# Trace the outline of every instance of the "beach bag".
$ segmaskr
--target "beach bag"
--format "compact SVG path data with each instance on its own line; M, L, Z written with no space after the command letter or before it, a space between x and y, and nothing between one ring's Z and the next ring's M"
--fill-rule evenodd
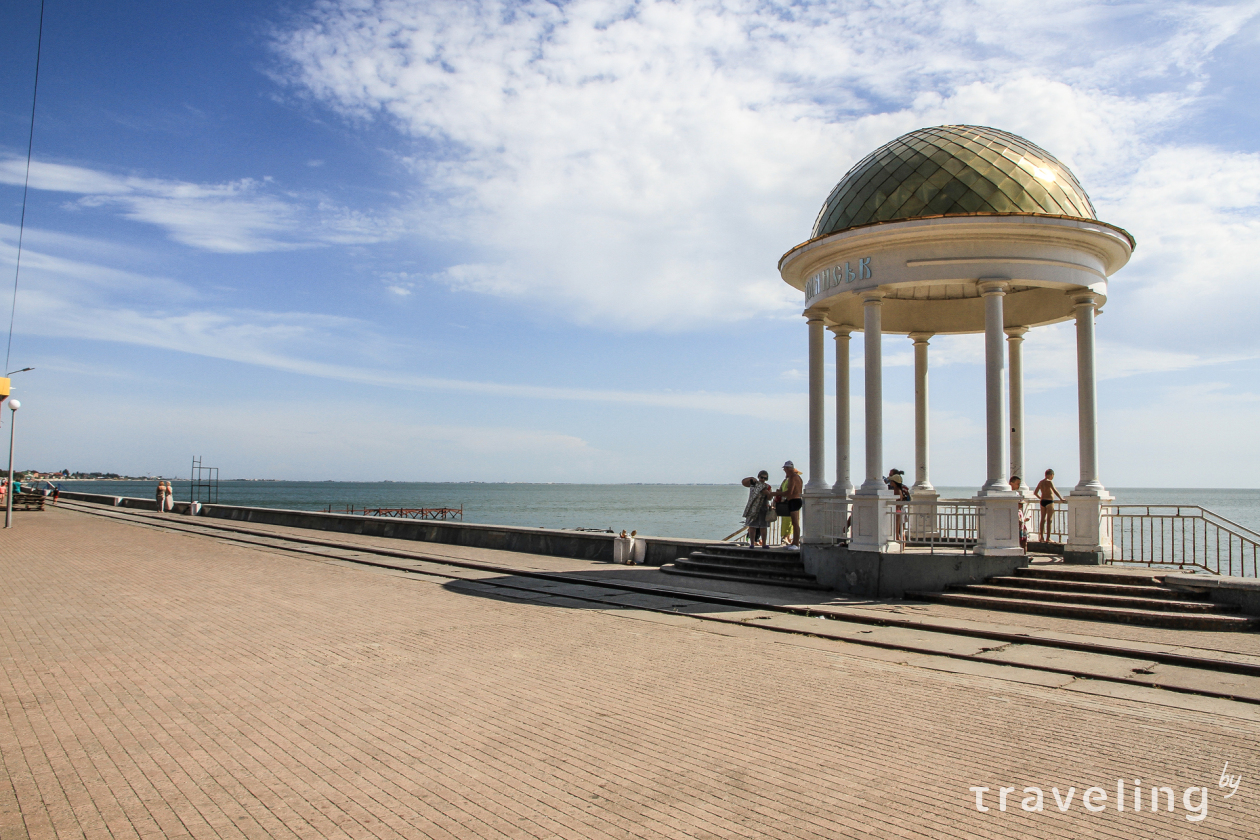
M791 512L789 504L789 500L782 499L775 502L774 507L774 512L777 517L789 517Z

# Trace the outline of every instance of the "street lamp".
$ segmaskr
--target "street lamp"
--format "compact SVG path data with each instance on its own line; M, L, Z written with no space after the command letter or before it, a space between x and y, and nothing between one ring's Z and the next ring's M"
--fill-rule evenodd
M11 434L8 473L8 490L6 494L5 529L12 527L12 508L14 491L13 456L14 436L15 416L21 405L19 401L11 398L8 402L12 414L10 424Z

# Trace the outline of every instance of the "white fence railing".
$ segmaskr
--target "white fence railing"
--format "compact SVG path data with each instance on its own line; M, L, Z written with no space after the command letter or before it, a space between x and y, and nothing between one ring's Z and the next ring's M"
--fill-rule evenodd
M912 501L906 502L893 500L888 502L886 508L892 519L890 533L908 549L917 550L927 549L930 553L968 551L975 547L979 539L982 508L975 499L940 499L933 501Z
M1135 505L1113 504L1103 506L1101 530L1107 562L1200 569L1215 574L1260 578L1260 534L1197 505ZM889 533L908 550L934 553L971 551L978 543L984 507L977 499L884 500L883 513ZM813 509L820 522L810 530L841 542L848 539L849 505L841 500L820 500ZM1057 501L1050 513L1049 543L1068 543L1068 505ZM1041 507L1035 500L1021 506L1029 541L1039 542ZM782 544L780 519L773 517L765 541L770 547ZM746 529L742 529L726 539L747 543Z
M1043 509L1038 499L1023 503L1021 510L1025 522L1029 540L1033 542L1045 542L1061 544L1066 544L1069 533L1069 519L1068 506L1066 502L1056 501L1050 510L1048 528L1048 540L1042 540L1041 522Z
M944 551L965 551L974 548L978 541L982 508L975 499L900 500L883 500L882 510L888 534L907 548L934 553ZM828 538L843 541L849 538L850 503L839 501L826 501L813 508L822 521L818 525L818 533Z
M771 517L770 525L766 530L765 541L766 547L774 547L782 544L782 534L781 521L779 517ZM732 542L743 545L749 545L748 528L744 526L724 539L723 542Z
M1216 574L1260 578L1260 534L1197 505L1130 505L1118 504L1103 507L1104 533L1110 532L1111 538L1106 555L1108 562L1201 569Z

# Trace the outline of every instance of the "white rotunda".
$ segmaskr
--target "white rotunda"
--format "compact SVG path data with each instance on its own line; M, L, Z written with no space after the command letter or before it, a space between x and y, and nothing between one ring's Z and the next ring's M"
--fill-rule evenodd
M928 417L928 347L934 334L984 333L986 353L986 480L974 499L977 555L1021 555L1017 516L1021 496L1008 488L1012 473L1029 481L1024 464L1021 344L1030 328L1075 319L1077 339L1080 479L1070 495L1066 561L1100 563L1106 542L1101 513L1109 497L1098 476L1094 317L1106 300L1108 278L1126 264L1136 243L1126 231L1098 220L1090 200L1073 174L1048 152L1017 136L993 128L961 125L922 128L883 145L853 167L833 189L819 213L809 240L789 250L778 263L782 279L804 294L809 343L809 411L810 455L804 514L805 543L820 546L848 538L848 551L901 552L915 533L931 534L937 528L936 494L929 476ZM885 333L908 336L913 341L915 365L915 469L913 517L908 527L882 477L882 338ZM854 331L865 333L865 469L861 485L852 487L849 460L849 338ZM835 333L837 481L830 487L825 482L824 405L825 330Z

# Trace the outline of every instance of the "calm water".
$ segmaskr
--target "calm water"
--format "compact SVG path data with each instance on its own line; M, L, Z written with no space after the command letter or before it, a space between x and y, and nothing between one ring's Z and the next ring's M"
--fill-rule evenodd
M742 527L740 515L748 492L740 485L605 485L547 484L289 482L223 481L219 486L219 501L224 504L306 510L354 507L463 507L465 522L556 528L598 528L636 530L645 535L720 539ZM1197 504L1260 533L1260 490L1110 488L1118 502L1128 504ZM60 483L67 490L152 498L154 483L146 482L66 481ZM942 496L958 498L974 495L975 488L938 488ZM189 482L174 481L177 500L189 499Z

